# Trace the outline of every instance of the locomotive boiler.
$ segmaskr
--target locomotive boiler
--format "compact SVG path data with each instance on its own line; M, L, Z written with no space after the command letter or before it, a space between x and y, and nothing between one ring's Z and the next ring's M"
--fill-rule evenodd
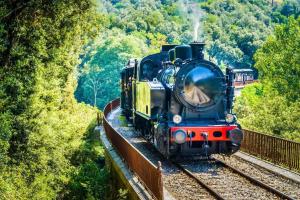
M204 43L195 42L188 45L163 45L160 52L155 54L149 55L139 61L136 59L130 59L127 65L121 72L121 106L123 114L132 122L133 126L143 134L161 153L167 157L174 156L204 155L219 154L231 154L237 151L241 144L243 138L243 134L234 114L232 112L234 92L234 75L232 69L227 68L225 75L217 65L205 59L203 53Z

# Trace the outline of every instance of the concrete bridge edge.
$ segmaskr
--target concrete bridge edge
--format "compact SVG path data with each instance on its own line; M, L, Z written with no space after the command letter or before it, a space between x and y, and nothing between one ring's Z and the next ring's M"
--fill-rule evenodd
M147 190L133 173L126 165L118 154L112 146L110 142L106 136L104 129L100 126L99 126L95 128L95 131L98 131L100 136L100 140L105 150L105 159L106 165L112 174L114 178L118 179L117 181L123 186L127 189L127 199L137 200L139 199L143 200L154 199Z

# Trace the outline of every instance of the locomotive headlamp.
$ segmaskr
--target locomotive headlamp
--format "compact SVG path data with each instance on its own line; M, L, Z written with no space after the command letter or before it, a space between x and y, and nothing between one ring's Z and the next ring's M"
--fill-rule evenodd
M173 122L177 124L181 123L182 119L182 117L181 116L176 114L176 115L173 116Z
M183 144L186 140L187 136L186 131L182 130L178 130L176 131L175 131L173 135L175 139L175 142L178 144Z
M232 114L227 114L225 120L227 123L231 123L235 121L235 116Z

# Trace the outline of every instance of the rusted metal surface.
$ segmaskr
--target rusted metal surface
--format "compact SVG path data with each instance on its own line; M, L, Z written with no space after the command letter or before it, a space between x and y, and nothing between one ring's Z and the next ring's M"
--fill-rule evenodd
M252 155L265 159L273 163L284 166L297 171L300 171L300 143L295 142L277 137L251 131L247 130L243 130L244 132L244 139L242 143L241 150Z
M161 200L163 199L163 187L161 169L160 164L158 164L158 168L154 165L144 156L131 144L120 134L111 126L106 118L110 111L119 106L121 100L117 99L107 105L104 110L103 125L107 136L116 150L117 150L128 166L139 178L144 184L149 191L156 199Z

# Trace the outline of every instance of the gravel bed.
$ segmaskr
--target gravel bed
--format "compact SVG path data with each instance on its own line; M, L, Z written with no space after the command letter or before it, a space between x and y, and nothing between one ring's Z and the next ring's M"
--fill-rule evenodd
M204 162L196 161L192 161L194 162L182 163L183 166L190 171L213 189L223 196L226 199L230 199L234 200L239 199L246 199L248 200L253 199L257 200L258 199L280 199L275 195L260 187L253 184L245 178L244 178L237 174L233 172L229 169L213 161L208 162Z
M261 167L249 162L235 156L228 157L216 156L218 155L214 156L214 157L227 163L243 172L248 175L282 192L289 196L300 200L300 184L293 181L289 179L279 175L273 172L271 172Z
M171 170L165 171L163 175L163 181L165 186L168 190L177 199L188 199L192 200L197 199L197 200L206 199L216 199L208 193L206 189L202 188L197 182L179 170L174 169L172 173Z

